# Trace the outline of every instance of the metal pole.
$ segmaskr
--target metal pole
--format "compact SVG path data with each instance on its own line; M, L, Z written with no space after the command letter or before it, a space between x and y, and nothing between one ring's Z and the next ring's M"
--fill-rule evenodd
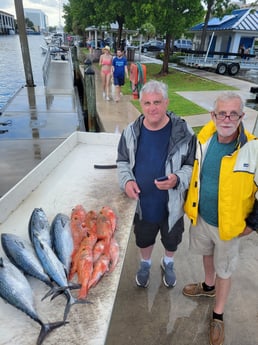
M28 42L27 38L25 20L24 16L23 1L21 0L14 0L15 4L16 13L17 19L17 23L19 31L20 42L21 46L23 61L25 73L26 82L26 86L30 87L34 87L35 85L34 84L32 70L30 57L29 50Z
M206 54L204 61L205 63L206 61L210 50L214 35L214 32L213 32L210 40L208 48Z

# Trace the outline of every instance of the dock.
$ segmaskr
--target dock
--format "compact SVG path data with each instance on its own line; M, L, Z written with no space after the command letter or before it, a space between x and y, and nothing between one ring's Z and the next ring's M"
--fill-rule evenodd
M71 71L67 61L53 59L55 69L51 64L48 81L46 86L22 87L8 103L4 109L0 118L0 157L1 155L0 170L1 181L0 188L0 196L3 195L36 166L56 148L70 135L76 131L85 131L84 121L82 115L78 92L73 84Z

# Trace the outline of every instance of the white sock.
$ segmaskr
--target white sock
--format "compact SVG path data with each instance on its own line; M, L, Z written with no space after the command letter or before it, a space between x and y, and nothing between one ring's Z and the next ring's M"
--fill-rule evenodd
M164 262L166 265L171 262L174 262L174 257L169 257L165 255L164 258Z
M147 263L151 266L151 262L152 264L151 259L146 260L142 259L141 260L142 262L146 262Z

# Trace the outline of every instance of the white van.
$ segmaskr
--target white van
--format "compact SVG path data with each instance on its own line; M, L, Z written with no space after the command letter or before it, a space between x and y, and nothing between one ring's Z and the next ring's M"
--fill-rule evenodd
M174 48L175 52L177 50L192 50L193 46L192 41L188 39L178 39L174 41Z

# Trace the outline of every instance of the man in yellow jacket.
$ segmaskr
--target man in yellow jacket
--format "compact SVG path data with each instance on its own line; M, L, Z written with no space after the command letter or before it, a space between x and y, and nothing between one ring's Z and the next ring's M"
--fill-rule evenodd
M239 249L240 237L249 234L258 228L258 151L258 142L253 135L245 130L242 122L244 115L243 109L244 105L240 96L232 92L227 92L220 95L214 103L214 109L211 113L211 121L204 126L198 135L196 154L191 180L185 205L185 211L191 222L190 231L190 248L192 252L203 256L203 261L205 276L204 282L188 284L183 289L183 294L192 297L204 296L211 297L216 297L209 332L209 339L210 345L222 345L224 341L224 326L223 315L225 306L230 290L232 274L236 268L239 255Z

